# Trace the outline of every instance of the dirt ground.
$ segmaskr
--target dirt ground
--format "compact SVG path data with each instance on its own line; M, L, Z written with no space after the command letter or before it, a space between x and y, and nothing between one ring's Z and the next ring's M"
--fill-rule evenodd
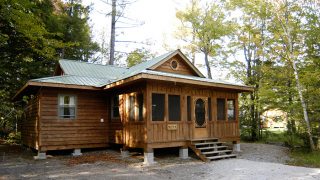
M161 179L244 179L320 179L320 169L289 166L284 163L289 160L286 148L281 146L262 144L241 143L242 150L236 159L230 159L215 161L209 163L205 163L196 158L192 152L189 152L190 158L186 160L181 160L178 156L178 149L155 150L155 158L156 164L152 166L143 166L143 154L137 150L130 152L130 157L122 159L120 153L117 149L97 149L83 152L82 157L71 157L71 151L48 152L49 156L46 160L33 160L35 153L28 149L18 146L0 145L0 179L140 179L152 180Z

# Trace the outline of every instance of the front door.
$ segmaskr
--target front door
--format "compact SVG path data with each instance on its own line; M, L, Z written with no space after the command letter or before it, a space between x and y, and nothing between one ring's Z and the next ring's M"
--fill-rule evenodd
M207 109L207 98L195 98L194 101L194 120L193 118L194 124L194 136L193 134L194 139L205 138L209 137L208 136L208 132L207 127L208 127L207 123L207 119L208 119L206 111Z

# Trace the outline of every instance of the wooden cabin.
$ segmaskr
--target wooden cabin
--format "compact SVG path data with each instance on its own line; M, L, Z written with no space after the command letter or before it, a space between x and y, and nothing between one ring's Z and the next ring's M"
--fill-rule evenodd
M101 65L69 60L59 60L54 76L31 80L15 95L16 100L26 95L30 97L25 113L25 118L21 123L22 143L38 151L38 158L45 158L45 152L51 150L74 149L74 155L80 155L83 148L107 147L113 144L122 144L124 154L128 148L143 148L145 153L145 164L153 164L153 148L180 147L180 157L187 157L188 147L194 150L205 161L205 157L199 147L206 148L200 145L209 145L208 148L218 145L222 141L233 142L238 150L240 137L239 131L238 106L238 93L252 91L252 88L219 80L207 79L186 57L180 50L176 50L129 68L106 65Z

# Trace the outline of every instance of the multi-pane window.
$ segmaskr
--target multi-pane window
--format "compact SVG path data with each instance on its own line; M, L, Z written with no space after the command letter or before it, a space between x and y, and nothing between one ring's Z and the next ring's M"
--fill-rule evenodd
M217 101L217 120L226 120L225 117L225 99L221 98L218 98Z
M118 118L120 117L119 108L119 95L115 95L117 96L113 96L112 101L112 118Z
M190 121L191 121L191 97L189 96L187 96L187 120Z
M143 94L139 94L137 95L138 107L138 119L139 121L143 121Z
M159 94L153 93L152 96L152 121L164 121L164 113L165 99L165 95L163 94Z
M59 99L58 101L59 107L58 111L59 115L60 118L65 119L75 119L76 115L76 97L72 95L59 95Z
M180 106L180 96L178 95L169 95L168 97L168 101L169 117L169 121L180 121L180 111L181 113Z
M235 100L231 99L228 99L227 101L228 111L227 109L228 120L235 120Z

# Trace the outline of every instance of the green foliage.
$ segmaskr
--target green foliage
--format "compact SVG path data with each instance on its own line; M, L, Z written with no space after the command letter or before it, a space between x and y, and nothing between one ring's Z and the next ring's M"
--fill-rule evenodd
M183 35L189 35L193 36L190 48L192 52L198 51L204 53L205 57L205 63L206 65L208 78L212 78L210 66L211 66L209 61L208 56L213 57L217 57L222 50L221 42L225 36L229 35L233 32L234 28L234 24L230 21L226 19L225 14L223 10L223 4L219 4L215 2L206 5L206 7L201 8L198 1L192 0L190 6L186 9L182 11L178 11L175 16L181 21L182 25L180 32Z
M131 67L137 64L141 63L150 59L154 57L154 54L153 54L149 51L143 48L141 49L138 48L136 49L129 53L129 54L126 60L126 63L128 67Z
M309 149L296 149L290 152L291 161L288 162L289 165L300 166L318 168L320 168L320 151L316 151L310 152Z
M21 144L21 134L20 132L14 133L16 132L11 132L8 136L5 141L6 144Z
M0 84L0 118L0 126L1 135L7 135L14 127L15 123L22 113L21 101L13 103L12 98L15 94L28 80L41 77L52 75L57 59L62 57L73 59L88 60L98 48L96 44L91 41L90 34L90 29L88 25L88 19L89 7L83 7L80 1L73 0L64 3L60 1L42 0L28 1L30 0L1 0L0 5Z

